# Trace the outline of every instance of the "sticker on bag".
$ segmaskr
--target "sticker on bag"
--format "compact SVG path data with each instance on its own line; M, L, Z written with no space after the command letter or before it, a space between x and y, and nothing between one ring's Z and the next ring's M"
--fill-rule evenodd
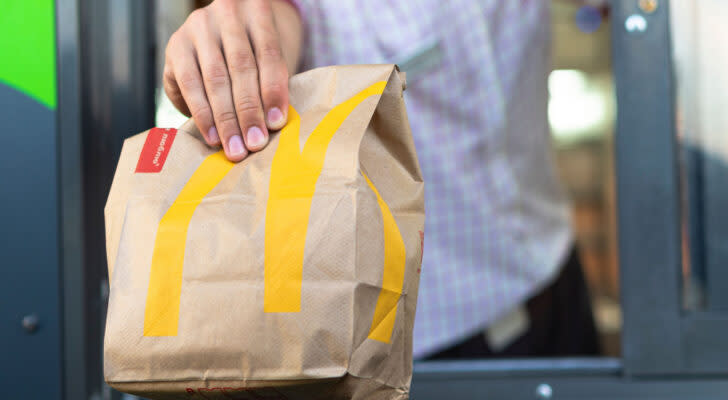
M176 136L177 130L172 128L152 128L149 132L146 139L139 158L135 172L138 173L157 173L161 172L172 145Z

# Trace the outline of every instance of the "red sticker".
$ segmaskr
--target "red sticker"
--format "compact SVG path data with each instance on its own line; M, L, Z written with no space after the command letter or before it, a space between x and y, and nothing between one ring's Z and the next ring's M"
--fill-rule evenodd
M152 128L148 134L139 159L135 172L140 173L159 173L162 169L177 132L177 130L172 128Z

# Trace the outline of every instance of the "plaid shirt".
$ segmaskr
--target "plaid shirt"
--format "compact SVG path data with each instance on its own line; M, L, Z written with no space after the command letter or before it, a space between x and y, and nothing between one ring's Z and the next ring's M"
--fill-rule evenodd
M547 0L295 0L306 29L303 69L334 64L398 63L407 74L408 86L404 96L426 186L426 239L414 336L414 357L423 357L477 333L524 302L553 278L572 244L569 207L557 180L551 156L551 144L547 119L547 75L550 69L550 17Z

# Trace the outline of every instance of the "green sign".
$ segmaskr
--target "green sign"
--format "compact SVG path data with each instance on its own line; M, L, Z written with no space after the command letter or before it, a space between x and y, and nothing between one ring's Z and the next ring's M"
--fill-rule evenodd
M56 74L55 29L54 0L1 0L0 5L0 61L0 84L5 84L25 94L51 109L56 109Z

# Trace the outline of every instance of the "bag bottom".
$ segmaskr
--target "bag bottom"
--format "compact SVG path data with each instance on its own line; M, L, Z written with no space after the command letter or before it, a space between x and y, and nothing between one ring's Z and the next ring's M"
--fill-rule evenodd
M176 400L180 399L199 400L232 400L350 400L354 399L369 400L408 400L408 392L382 385L367 379L358 378L348 374L342 377L325 379L284 380L206 380L139 382L106 382L113 388L120 391L152 400Z

